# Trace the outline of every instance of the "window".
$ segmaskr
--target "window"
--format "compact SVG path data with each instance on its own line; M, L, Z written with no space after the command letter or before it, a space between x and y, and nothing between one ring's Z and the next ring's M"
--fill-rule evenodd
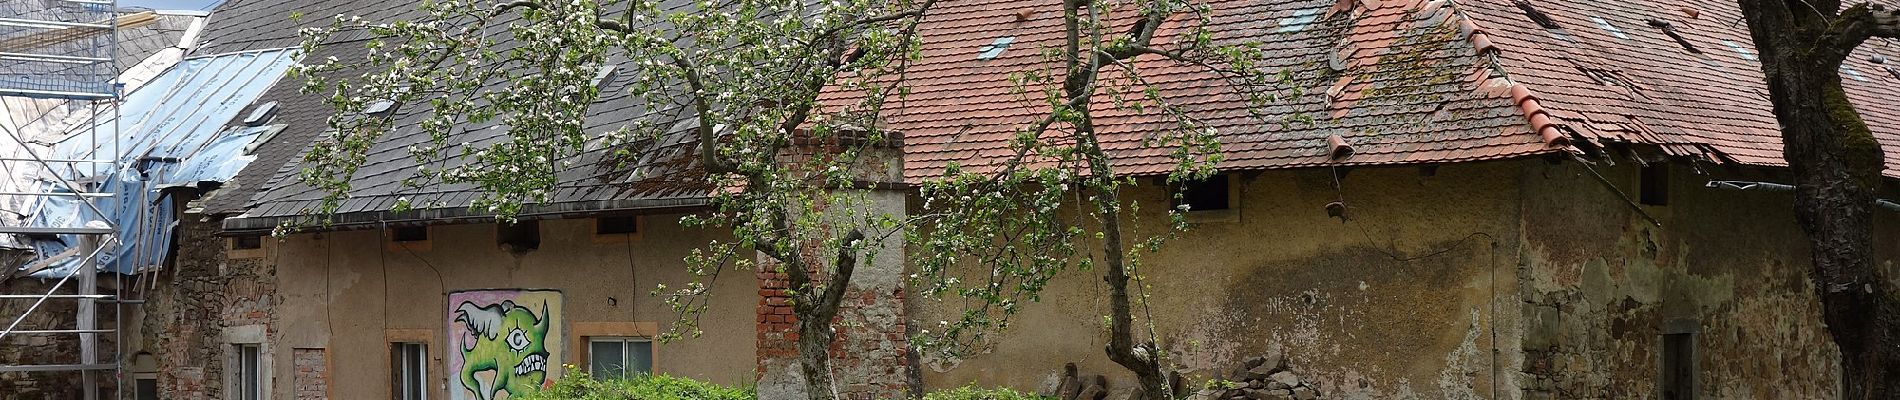
M262 236L240 236L231 238L231 249L236 250L241 250L260 249L262 246Z
M644 338L612 337L595 337L589 339L589 373L594 377L602 379L627 378L652 373L653 363L653 350L651 340Z
M621 217L605 217L596 219L596 234L602 235L617 234L630 234L639 232L639 222L637 216L625 216Z
M540 241L538 220L523 220L512 223L497 223L497 243L505 250L513 252L522 252L537 249Z
M395 242L416 242L427 241L429 238L429 233L426 226L416 226L414 227L402 227L393 229L391 236L391 240Z
M1225 210L1230 208L1230 178L1226 175L1215 175L1205 180L1187 183L1182 189L1174 203L1176 207L1187 205L1189 211L1202 211Z
M427 386L427 348L425 343L391 343L391 351L392 391L395 400L426 400Z
M155 374L143 373L135 376L135 398L138 400L159 400L157 380Z
M1663 162L1642 167L1640 173L1640 203L1647 205L1667 205L1668 201L1669 176L1668 165Z
M1687 400L1695 398L1695 371L1694 336L1690 333L1662 334L1662 357L1661 398L1665 400Z
M239 400L263 400L263 383L260 346L253 344L243 344L234 346L237 353L237 362L238 366L237 375L238 392L235 397Z

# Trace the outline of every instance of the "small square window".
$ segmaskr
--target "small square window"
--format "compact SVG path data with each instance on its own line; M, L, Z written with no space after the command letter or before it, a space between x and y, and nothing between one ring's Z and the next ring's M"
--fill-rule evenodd
M262 245L262 236L239 236L230 238L230 248L233 250L248 250L261 249Z
M589 337L588 370L591 376L600 379L624 379L651 374L653 367L653 351L652 342L645 338L613 337Z
M139 400L159 400L157 379L153 374L140 374L141 376L135 378L135 398Z
M392 391L396 400L427 400L427 370L428 360L426 343L404 343L391 343L391 367L393 387Z
M1229 176L1224 175L1215 175L1204 180L1188 182L1182 187L1173 205L1177 207L1184 205L1188 206L1188 211L1204 211L1225 210L1231 208L1231 198Z
M537 249L541 241L538 221L532 220L521 220L514 223L497 223L497 243L505 250L513 252L523 252Z
M415 226L411 227L401 227L393 229L391 233L391 240L395 242L419 242L429 240L429 232L427 226Z
M604 217L596 219L596 234L602 235L617 234L630 234L639 233L639 217L635 216L623 216L619 217Z

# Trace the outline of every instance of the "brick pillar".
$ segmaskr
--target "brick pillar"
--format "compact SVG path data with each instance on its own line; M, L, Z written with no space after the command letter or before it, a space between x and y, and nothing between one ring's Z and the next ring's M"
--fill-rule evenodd
M861 260L854 273L839 313L832 326L836 331L835 341L831 345L831 371L841 399L901 399L910 397L910 364L906 326L904 276L905 265L903 237L900 233L883 238L875 254ZM761 299L757 310L759 393L761 399L806 399L803 374L798 365L796 322L786 295L787 279L783 274L770 271L771 267L761 267L758 273ZM906 191L899 185L884 183L866 193L870 204L878 212L902 219L906 210ZM901 180L901 150L893 145L874 157L881 160L868 162L864 175L872 182L896 182ZM815 256L826 252L807 252Z

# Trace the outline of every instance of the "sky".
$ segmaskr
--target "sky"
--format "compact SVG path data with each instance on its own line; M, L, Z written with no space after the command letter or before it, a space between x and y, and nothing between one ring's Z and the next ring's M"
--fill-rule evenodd
M222 0L119 0L118 5L124 7L143 7L161 10L209 10Z

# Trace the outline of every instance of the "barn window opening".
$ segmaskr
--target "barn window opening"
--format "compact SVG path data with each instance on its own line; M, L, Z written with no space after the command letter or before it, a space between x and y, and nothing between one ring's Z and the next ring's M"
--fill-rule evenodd
M516 252L527 251L537 249L541 241L538 220L522 220L511 223L497 223L497 244L509 251Z
M391 236L391 240L395 242L416 242L427 241L429 238L429 233L426 226L414 226L412 227L400 227L393 229Z
M1654 205L1658 206L1667 205L1669 194L1669 175L1668 166L1662 162L1641 167L1640 176L1640 203L1647 205Z
M1224 210L1231 208L1230 179L1226 174L1212 176L1204 180L1189 182L1184 185L1177 194L1173 205L1178 209L1182 206L1186 206L1188 211L1201 211Z
M638 216L623 216L621 217L605 217L596 219L596 234L602 235L617 234L629 234L638 233L639 229Z
M1695 398L1695 355L1693 334L1689 333L1662 334L1662 374L1660 382L1662 393L1661 398L1667 400L1689 400Z
M262 245L262 236L258 235L251 235L249 236L240 236L231 238L231 244L230 248L234 250L239 250L260 249Z

